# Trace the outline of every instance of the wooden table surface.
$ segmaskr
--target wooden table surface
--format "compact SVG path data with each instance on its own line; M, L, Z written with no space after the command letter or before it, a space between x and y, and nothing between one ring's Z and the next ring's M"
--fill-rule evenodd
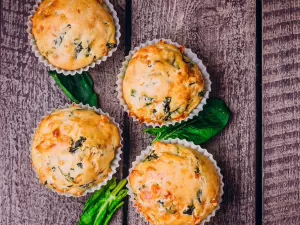
M169 38L192 49L206 65L212 81L212 96L216 96L224 100L230 108L233 114L230 124L222 133L203 146L214 156L224 175L225 191L221 208L209 224L227 225L254 224L300 224L300 100L300 0L266 0L262 2L251 0L146 0L113 0L113 4L120 20L122 37L117 52L105 62L90 70L102 109L114 117L120 124L124 133L124 152L121 166L117 174L118 178L126 177L131 163L140 152L151 143L152 137L141 132L143 126L133 123L122 110L116 98L115 83L119 68L129 50L143 42L157 38ZM46 111L64 104L70 102L48 75L47 70L36 58L28 45L25 23L34 4L34 0L1 0L1 41L0 124L1 128L0 157L0 225L67 225L76 224L87 197L79 198L68 198L59 196L40 186L30 165L29 144L32 131ZM126 202L125 207L114 216L111 225L142 225L146 223L136 214L131 203Z

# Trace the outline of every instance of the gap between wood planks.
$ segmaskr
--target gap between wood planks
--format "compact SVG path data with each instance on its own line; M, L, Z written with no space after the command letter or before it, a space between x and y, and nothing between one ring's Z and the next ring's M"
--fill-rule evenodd
M263 123L262 114L262 0L257 0L256 3L256 224L259 225L263 223L263 156L263 146L262 121ZM129 118L125 112L123 115L124 124L123 133L124 144L123 151L123 166L126 168L123 168L123 178L126 178L128 175L128 170L130 167L130 163L129 159L130 149L129 121ZM132 0L126 0L125 13L125 46L124 51L125 55L128 55L131 48L131 44L132 26L131 22L132 14ZM128 225L128 212L129 202L126 198L123 210L123 225Z
M262 54L262 0L257 0L256 3L256 224L258 225L263 224L263 140L262 125L263 124L262 111Z
M128 116L124 111L123 118L124 123L123 132L123 138L124 142L123 153L123 179L127 177L128 175L128 171L130 167L130 156L129 158L130 150L130 145L129 124L129 120ZM132 31L131 18L132 10L131 12L132 5L132 1L130 0L126 0L125 11L125 25L124 23L125 28L124 30L125 34L124 49L125 56L127 56L129 53L131 49L131 37ZM125 198L123 209L123 225L127 225L128 223L128 212L129 202L128 198Z

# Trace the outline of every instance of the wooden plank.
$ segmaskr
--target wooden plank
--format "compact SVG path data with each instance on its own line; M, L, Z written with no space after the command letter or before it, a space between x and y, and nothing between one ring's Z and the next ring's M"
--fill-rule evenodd
M300 66L299 62L300 52L300 1L294 0L281 1L267 0L263 2L263 91L264 141L264 224L299 224L300 218L300 155L299 153L300 133L299 129L300 125L299 109L300 111L300 94L299 90L300 82Z
M15 1L3 0L1 4L1 70L0 99L1 107L0 114L1 134L2 140L0 144L0 188L1 192L0 203L0 224L7 225L15 224L30 225L46 225L53 224L57 225L76 224L87 197L79 198L68 198L60 196L40 186L30 165L29 148L30 137L33 129L47 110L70 102L47 74L47 70L37 59L26 44L27 38L25 25L29 12L34 4L34 0L19 0ZM123 114L122 110L115 100L116 96L114 87L120 63L124 57L124 34L118 51L104 63L91 70L92 77L95 83L95 89L100 98L101 108L115 118L122 126ZM121 25L123 22L125 1L112 1L118 14ZM122 211L121 209L110 224L122 224ZM122 170L118 172L118 177L122 177Z
M212 1L208 0L202 1L166 1L160 0L152 1L132 0L132 47L136 46L143 42L157 38L169 38L191 48L203 60L211 75L212 85L212 96L217 96L223 99L229 106L233 113L229 127L217 137L204 146L213 154L224 175L225 189L224 200L219 211L209 224L255 224L255 118L256 114L255 107L255 9L255 0L243 1ZM144 127L131 122L130 131L130 139L131 143L130 162L134 161L136 156L151 143L152 138L140 131ZM129 209L128 224L145 224L134 211L131 203Z

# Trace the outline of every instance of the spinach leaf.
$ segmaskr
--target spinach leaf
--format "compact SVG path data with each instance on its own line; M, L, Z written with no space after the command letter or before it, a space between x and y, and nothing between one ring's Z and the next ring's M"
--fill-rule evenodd
M195 208L192 203L191 205L189 205L187 209L183 211L183 214L192 215L193 213L193 211Z
M77 140L74 144L72 139L72 144L69 150L69 152L73 154L81 147L82 147L83 142L87 141L86 140L86 138L81 136L80 136L79 140Z
M62 74L58 74L57 72L53 71L49 71L49 73L53 78L59 87L60 87L67 97L69 97L73 102L87 104L91 106L99 107L98 100L98 98L96 94L93 89L93 82L88 72L84 72L81 74L77 74L73 76L70 75L66 76Z
M82 45L82 42L81 42L77 44L76 43L75 52L75 58L77 58L78 54L84 49Z
M231 114L229 109L223 101L219 99L215 98L210 98L207 102L203 110L194 118L169 127L164 126L160 128L149 128L142 131L153 135L157 137L152 142L172 138L186 139L187 141L191 141L197 144L201 144L206 142L223 130L228 123Z
M200 203L202 203L201 198L202 194L202 190L200 189L197 193L197 198Z
M151 153L145 157L142 161L143 162L150 161L156 159L158 159L158 156L153 152L155 151L151 151Z
M80 217L80 222L79 220L78 225L108 225L112 217L119 208L123 206L124 202L123 199L127 196L128 190L124 188L127 182L127 179L121 180L117 185L116 179L114 178L110 181L108 181L106 185L102 186L100 190L95 191L94 193L86 203L84 210Z
M57 49L61 44L62 43L65 36L71 27L71 24L68 24L56 38L54 41L54 44Z
M166 121L170 119L171 115L170 109L170 105L172 98L170 97L166 97L164 101L163 102L163 109L166 116L165 116L164 120Z
M116 47L116 44L112 43L107 43L106 45L110 51L110 49L112 49Z
M69 174L71 173L66 174L65 175L59 166L58 167L58 168L60 172L65 178L68 182L73 182L74 180L74 178Z
M174 209L173 210L173 206L172 204L170 208L165 208L166 212L170 214L174 214L178 211Z

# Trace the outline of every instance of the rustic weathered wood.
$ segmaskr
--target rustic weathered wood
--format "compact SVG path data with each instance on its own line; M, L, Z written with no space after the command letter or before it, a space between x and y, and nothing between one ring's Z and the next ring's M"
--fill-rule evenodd
M47 69L41 64L33 54L27 44L26 23L29 12L34 4L34 0L21 0L15 1L3 0L1 4L1 67L0 102L1 106L0 115L1 132L0 171L0 225L47 225L51 224L58 225L76 224L87 197L79 198L66 198L41 187L30 165L29 141L32 131L46 111L64 104L70 102L64 95L47 73ZM124 28L122 31L121 43L117 52L105 62L91 70L92 77L95 83L95 90L99 95L101 108L115 118L122 126L123 112L116 100L115 87L116 76L121 62L124 58ZM123 25L125 1L111 1L116 8L121 25ZM120 210L114 218L111 224L122 224L122 210ZM122 169L117 175L121 177Z
M300 121L299 117L300 107L300 95L299 91L300 83L300 68L299 64L300 52L300 1L294 0L281 1L267 0L263 2L263 97L264 135L264 220L265 224L299 224L300 218L300 160L299 156L300 138Z
M169 38L191 48L204 62L208 69L213 83L211 95L224 99L234 113L229 127L220 135L204 145L214 156L224 175L225 191L221 208L210 224L255 224L255 72L255 1L212 1L208 0L200 1L152 1L132 0L132 47L136 46L143 42L157 38ZM76 224L87 197L81 198L68 198L60 196L40 186L30 165L29 144L32 131L46 111L69 102L47 73L47 69L33 55L27 43L26 22L35 0L19 0L15 1L3 0L1 4L1 33L0 134L2 138L0 156L0 224L45 225L53 224L58 225ZM299 156L299 131L300 121L297 115L300 107L298 88L300 80L298 60L300 43L299 38L300 0L281 1L265 0L263 5L263 86L264 146L264 224L298 224L300 207ZM118 51L104 63L90 71L95 83L95 90L99 94L101 108L112 115L123 128L123 113L116 98L115 87L116 75L124 58L124 32L125 0L113 0L114 5L120 20L122 36ZM152 141L152 137L140 131L145 127L130 121L130 163ZM127 221L123 221L123 209L118 212L111 224L145 224L135 212L130 202ZM119 179L127 168L123 163L118 174Z
M256 114L255 109L255 0L243 1L196 1L166 1L160 0L152 1L132 0L132 47L136 46L143 42L157 38L169 38L191 48L203 60L211 75L212 85L212 96L217 96L225 100L233 114L229 127L220 135L205 145L209 152L213 154L224 175L225 191L221 208L210 224L255 224L255 118ZM130 133L131 147L131 163L135 158L152 140L148 135L141 133L142 126L131 123ZM132 204L130 203L128 224L145 224L134 211Z

